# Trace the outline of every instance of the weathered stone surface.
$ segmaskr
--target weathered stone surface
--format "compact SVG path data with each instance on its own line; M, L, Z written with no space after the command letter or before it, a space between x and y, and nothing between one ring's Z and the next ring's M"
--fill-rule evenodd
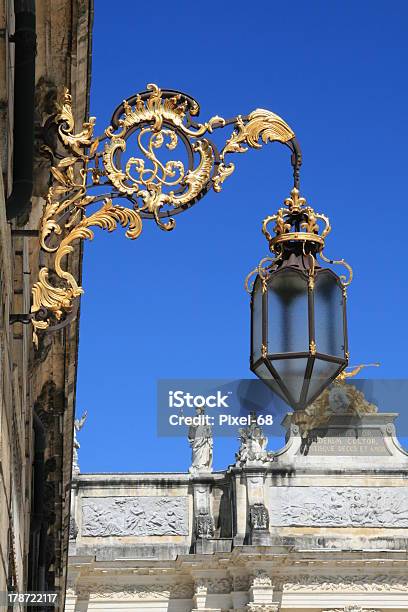
M384 432L379 428L368 428L364 429L348 428L342 429L338 428L314 429L315 436L308 447L307 453L310 457L315 455L326 456L390 456L391 454L386 445L384 439Z
M82 502L82 511L83 515L81 532L82 536L145 536L184 535L188 534L188 519L186 498L178 497L165 497L142 496L134 497L84 498Z
M80 528L70 562L70 581L76 576L75 591L68 601L66 612L75 610L75 595L85 605L90 602L101 610L133 610L143 612L158 608L172 612L249 612L275 612L287 609L370 612L388 609L408 609L408 569L406 532L408 524L407 454L398 444L393 424L396 414L373 414L353 422L357 437L365 430L376 428L389 453L385 455L352 455L343 457L302 454L299 431L286 419L291 434L284 449L271 454L271 461L230 466L226 471L204 474L81 474L74 480L73 511ZM172 529L156 532L146 527L153 512L145 506L162 498L185 501L187 528L178 536ZM230 538L223 538L218 526L228 516L231 525ZM336 416L336 430L345 433L350 429L350 421ZM126 511L111 512L116 500L125 500ZM338 444L349 445L347 433ZM191 585L186 590L175 587L180 583ZM146 499L132 512L133 503ZM358 600L361 610L352 608ZM97 504L96 509L89 511L90 504Z
M57 88L70 87L77 121L85 120L88 107L92 3L84 0L44 0L36 3L36 31L37 37L35 109L36 137L33 196L27 214L9 223L6 218L5 199L12 189L14 66L14 2L0 0L0 153L2 170L0 181L0 430L1 437L0 462L2 469L0 504L0 590L28 591L29 579L33 590L63 588L68 550L73 413L74 409L78 338L78 318L63 331L43 336L38 352L32 349L31 329L29 325L9 325L9 314L30 312L32 284L36 281L39 268L45 264L44 253L39 261L39 237L12 235L11 228L37 230L43 210L45 190L48 186L51 158L41 156L41 125L52 110L51 105ZM46 462L40 479L32 473L34 445L33 413L39 418L36 425L44 428ZM69 272L79 279L81 272L82 249L76 249L67 263ZM39 516L32 517L34 482L43 503L40 527ZM41 571L35 570L35 559L39 558L40 547L43 566ZM64 609L62 596L59 608ZM29 542L35 528L37 533Z
M274 500L270 510L271 525L349 526L384 527L408 527L408 488L404 487L285 487L277 487L274 491Z
M254 503L250 508L250 522L252 529L269 529L269 516L267 508L261 503Z

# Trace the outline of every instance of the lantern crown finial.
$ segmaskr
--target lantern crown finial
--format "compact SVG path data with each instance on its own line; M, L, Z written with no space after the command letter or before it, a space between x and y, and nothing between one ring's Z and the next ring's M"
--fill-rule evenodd
M324 240L331 230L330 221L325 215L316 212L312 207L308 206L305 198L300 196L299 190L296 187L292 189L290 196L284 200L285 208L281 208L273 215L268 216L263 222L262 227L262 231L269 243L269 247L271 251L278 255L289 249L292 253L294 243L302 242L304 245L303 251L314 254L314 255L321 251L324 246ZM267 226L274 221L273 231L274 235L271 234Z
M306 205L306 198L300 197L300 193L298 189L294 187L291 192L290 197L285 199L284 204L288 207L290 212L295 212L300 211L301 208Z

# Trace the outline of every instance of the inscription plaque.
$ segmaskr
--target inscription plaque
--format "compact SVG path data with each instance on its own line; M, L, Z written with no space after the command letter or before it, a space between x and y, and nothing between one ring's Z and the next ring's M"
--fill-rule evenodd
M384 439L384 435L380 428L348 428L350 429L332 427L332 428L313 430L310 440L305 448L301 452L310 456L390 456L391 454L387 448Z

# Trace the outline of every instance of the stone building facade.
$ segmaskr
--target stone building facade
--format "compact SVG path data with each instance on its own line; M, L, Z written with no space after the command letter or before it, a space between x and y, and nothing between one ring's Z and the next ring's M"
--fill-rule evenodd
M30 325L17 322L10 324L15 316L30 313L31 287L44 260L40 260L37 231L48 185L54 152L51 140L45 138L44 124L54 109L54 102L60 87L68 86L71 90L78 122L82 122L88 115L92 14L92 2L88 0L53 0L25 1L0 0L0 152L2 171L0 175L0 444L0 591L53 590L65 591L69 522L70 493L77 348L78 342L78 316L68 327L43 336L37 351L33 347ZM33 190L30 205L20 214L7 219L8 199L14 187L13 158L22 152L15 140L16 90L25 82L16 68L17 44L22 44L25 52L32 55L35 61ZM78 248L69 261L69 269L80 276L81 253ZM25 24L34 11L36 48ZM20 42L15 37L15 17L21 11L23 24ZM26 99L26 112L30 114L30 100ZM63 595L59 606L63 610Z
M334 414L328 420L315 413L310 422L288 415L284 422L287 431L286 446L277 452L267 451L265 437L259 429L250 427L242 437L235 464L220 472L141 474L78 474L73 483L72 510L66 612L110 611L211 612L386 612L408 610L408 565L407 546L408 508L408 455L398 443L394 424L397 414L370 411L366 413Z

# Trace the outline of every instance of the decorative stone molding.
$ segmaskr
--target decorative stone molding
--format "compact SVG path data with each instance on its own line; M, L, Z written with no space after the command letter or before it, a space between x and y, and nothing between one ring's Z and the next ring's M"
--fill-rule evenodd
M82 498L82 526L81 535L94 537L117 536L188 535L188 519L187 498L181 497L158 497L154 496L124 497L108 497Z
M193 584L190 582L188 583L182 582L178 583L170 584L170 599L192 599L194 592Z
M401 577L394 577L385 575L369 576L360 575L346 576L313 576L309 574L283 578L282 588L284 592L313 592L317 591L328 592L362 592L367 593L374 592L378 593L397 592L408 593L408 580Z
M193 596L193 588L191 583L178 583L170 584L166 583L160 584L161 583L147 585L131 584L106 585L97 583L94 583L78 587L78 597L82 598L87 597L91 600L103 599L140 600L158 600L181 599L191 599Z
M386 527L403 528L408 527L408 489L404 487L335 487L331 486L321 487L283 487L274 487L274 504L270 511L270 521L272 525L281 526L310 526L317 527L340 526Z
M215 530L214 521L213 517L208 513L203 512L195 517L195 533L197 538L213 538Z
M248 603L246 609L250 612L279 612L280 608L280 604L278 603L262 604L252 603Z
M235 575L233 578L233 590L236 591L248 591L250 587L250 576L248 575Z
M330 609L322 610L322 612L381 612L381 610L377 609L372 609L362 608L361 606L352 604L353 605L347 605L343 608Z
M207 597L207 586L204 580L200 579L195 581L194 586L194 590L193 601L194 609L201 609L205 608L206 601Z
M272 582L271 578L268 573L262 570L256 570L256 572L255 573L251 575L251 579L252 583L251 586L256 587L270 587L272 586Z
M252 529L269 529L269 514L267 509L263 503L256 503L250 506L249 513L250 525Z
M249 592L250 603L257 606L271 605L272 603L273 590L271 578L267 572L261 569L255 569L254 573L251 576L251 585ZM263 610L263 608L256 607L247 609L251 610Z
M76 524L75 518L71 516L70 518L69 525L69 540L76 540L76 538L78 534L78 528Z
M232 590L232 583L231 579L227 578L213 578L199 577L195 582L195 595L212 594L230 594Z

